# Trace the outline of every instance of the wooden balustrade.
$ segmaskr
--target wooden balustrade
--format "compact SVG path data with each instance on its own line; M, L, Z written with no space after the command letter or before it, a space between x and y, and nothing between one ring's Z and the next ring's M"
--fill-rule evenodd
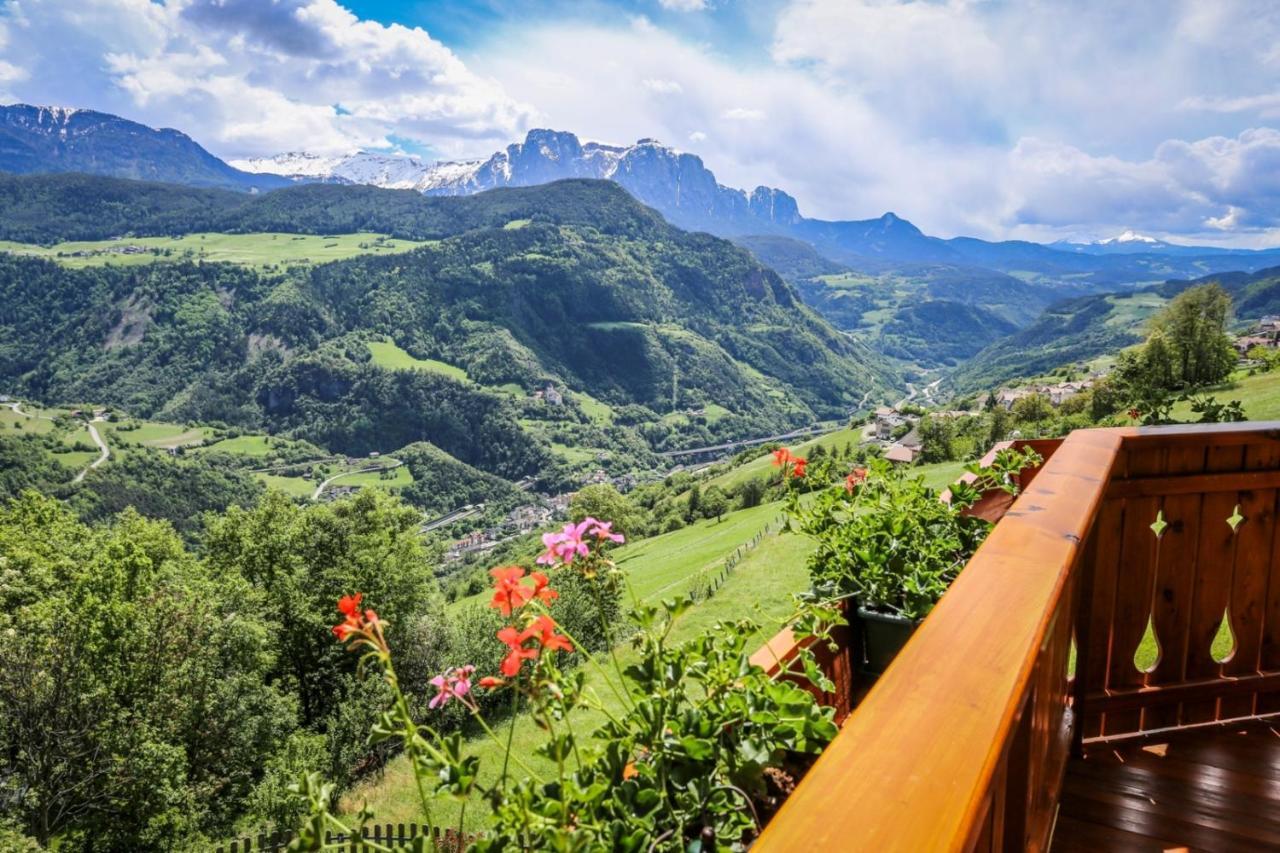
M1275 513L1280 480L1280 423L1080 430L1063 441L1008 510L956 582L862 702L759 839L758 850L942 851L1046 850L1050 842L1063 775L1071 750L1096 739L1141 737L1171 728L1280 713L1280 548ZM1225 617L1234 637L1234 652L1221 662L1210 651ZM1138 647L1154 635L1160 656L1146 672L1134 662ZM777 638L771 656L787 651Z

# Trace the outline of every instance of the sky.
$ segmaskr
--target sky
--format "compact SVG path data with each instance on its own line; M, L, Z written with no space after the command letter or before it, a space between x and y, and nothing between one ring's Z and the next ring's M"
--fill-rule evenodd
M864 220L891 210L935 235L1048 240L1108 237L1128 228L1181 242L1247 246L1280 246L1280 3L1275 0L482 0L0 0L0 101L96 108L155 126L177 127L227 160L301 150L329 154L361 149L400 151L432 159L486 156L537 126L572 131L584 138L620 144L648 137L699 155L727 186L775 186L795 195L805 216Z

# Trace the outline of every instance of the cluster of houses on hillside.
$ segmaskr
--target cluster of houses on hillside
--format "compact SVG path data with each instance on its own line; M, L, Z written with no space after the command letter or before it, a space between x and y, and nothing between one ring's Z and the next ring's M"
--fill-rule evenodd
M1065 381L1054 384L1033 385L1017 388L1003 388L995 393L995 403L1007 410L1011 409L1018 400L1036 394L1046 397L1052 406L1056 407L1093 386L1095 378L1088 378L1080 380Z
M918 415L900 411L894 407L883 406L876 409L873 416L874 439L882 446L884 458L891 462L902 464L912 464L921 451L922 443L916 426L919 420Z
M1241 358L1246 357L1249 351L1256 347L1263 347L1269 349L1275 349L1280 348L1280 316L1269 315L1262 318L1254 329L1247 334L1237 337L1233 344Z

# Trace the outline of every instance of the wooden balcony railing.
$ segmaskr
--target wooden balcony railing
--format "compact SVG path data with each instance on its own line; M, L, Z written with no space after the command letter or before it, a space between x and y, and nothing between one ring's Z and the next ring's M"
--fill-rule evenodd
M1053 448L1040 469L897 659L846 719L841 731L756 842L759 850L937 851L1045 850L1050 843L1063 776L1069 757L1091 742L1147 737L1174 729L1280 714L1280 543L1275 516L1280 477L1280 423L1080 430ZM837 653L827 662L838 667L836 706L848 710L857 691L851 664ZM1231 653L1216 660L1211 649L1225 619L1234 638ZM1160 649L1155 663L1143 671L1134 658L1145 637ZM778 637L770 654L787 655L786 637Z

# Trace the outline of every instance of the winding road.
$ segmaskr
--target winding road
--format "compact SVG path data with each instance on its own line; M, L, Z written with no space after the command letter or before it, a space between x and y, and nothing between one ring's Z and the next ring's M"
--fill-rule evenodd
M393 470L403 465L404 461L383 456L381 463L393 463L391 464L382 464L366 467L351 471L346 471L328 478L320 483L316 488L311 497L313 501L319 500L324 490L334 481L346 476L363 473L376 472L387 470Z
M96 417L86 424L90 436L99 449L100 455L84 469L77 474L73 481L77 483L81 482L89 471L98 467L110 458L110 450L93 423L106 420L101 417Z

